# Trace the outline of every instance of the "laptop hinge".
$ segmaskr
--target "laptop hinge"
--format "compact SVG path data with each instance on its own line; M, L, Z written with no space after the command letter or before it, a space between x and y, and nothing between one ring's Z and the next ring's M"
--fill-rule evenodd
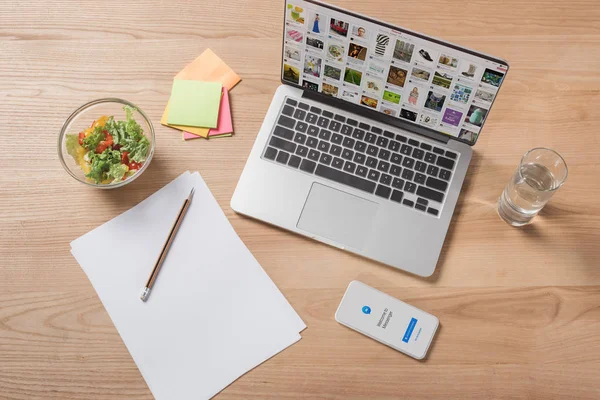
M367 109L361 106L320 93L308 90L303 90L302 97L328 105L375 121L411 132L445 144L450 140L449 136L443 134L422 126L418 125L372 110Z

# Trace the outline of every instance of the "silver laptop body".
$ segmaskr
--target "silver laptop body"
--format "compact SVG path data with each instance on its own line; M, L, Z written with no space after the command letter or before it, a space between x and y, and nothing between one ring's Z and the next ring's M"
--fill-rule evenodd
M467 52L475 57L489 58L500 64L505 74L508 67L506 62L314 1L287 1L285 5L284 48L281 86L277 89L231 200L231 207L237 212L379 262L425 277L434 272L471 158L472 148L481 126L502 81L486 69L474 79L470 67L451 55ZM371 74L365 71L373 65L384 65L374 52L382 33L391 37L392 57L379 98L365 86ZM417 87L426 98L419 113L418 100L406 99L414 90L403 92L397 84L401 74L390 75L393 67L405 70L404 91L414 81L410 66L435 75ZM395 52L407 48L406 35L430 46L426 51L428 60L440 63L428 69L415 59L414 64L404 63L408 52ZM439 123L451 129L457 124L454 136L441 133L411 119L423 116L439 117ZM343 47L346 62L337 64L330 57L339 56L339 51L327 54L331 46ZM348 88L361 96L358 104L351 104L342 98ZM486 94L490 91L493 96L486 110L484 101ZM394 90L404 102L395 107ZM447 85L447 77L453 77L449 89L438 85ZM298 50L300 60L288 58ZM359 37L361 29L369 34L369 38ZM433 50L446 47L450 56L444 53ZM331 97L331 86L337 88L335 99ZM356 77L362 71L361 83L357 86ZM413 58L418 51L417 46L410 51ZM348 68L359 72L350 77ZM368 48L361 57L359 47ZM445 97L443 106L438 105L440 97ZM389 109L394 117L382 112ZM339 77L335 69L343 71ZM303 42L297 42L299 33Z

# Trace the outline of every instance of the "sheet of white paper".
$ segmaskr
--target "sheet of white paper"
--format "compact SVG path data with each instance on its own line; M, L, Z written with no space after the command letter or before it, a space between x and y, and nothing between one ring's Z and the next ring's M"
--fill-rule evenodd
M240 376L300 339L299 332L306 326L238 237L199 174L186 173L135 207L71 243L73 254L88 276L154 396L158 399L199 399L212 397ZM193 185L195 189L194 199L167 256L148 301L143 304L139 295L181 205ZM106 252L106 248L126 250ZM203 237L211 237L211 240L198 240Z

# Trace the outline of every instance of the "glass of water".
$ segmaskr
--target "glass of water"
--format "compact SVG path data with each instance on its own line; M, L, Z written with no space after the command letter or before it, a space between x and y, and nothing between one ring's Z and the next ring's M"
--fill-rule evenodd
M553 150L544 148L534 148L524 155L516 171L500 197L498 201L498 214L504 221L513 226L522 226L528 224L546 204L557 190L565 182L568 172L567 166L563 158Z

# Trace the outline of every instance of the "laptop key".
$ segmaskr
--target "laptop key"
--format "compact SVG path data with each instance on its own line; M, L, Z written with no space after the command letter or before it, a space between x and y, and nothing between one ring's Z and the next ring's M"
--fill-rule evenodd
M294 168L298 168L301 162L301 158L295 155L292 155L288 163L288 166L290 166Z
M296 124L295 130L303 133L307 131L308 126L309 125L302 121L298 121Z
M437 211L439 210L429 207L427 210L428 213L433 215L436 216L437 216L439 212Z
M437 154L444 155L444 153L445 153L443 149L436 147L434 147L433 150L433 152Z
M418 198L417 201L418 204L428 205L428 200L422 198Z
M331 136L331 132L327 130L323 129L321 129L319 135L319 137L320 139L329 140Z
M332 112L325 110L323 110L322 115L328 118L333 118L333 114L334 115Z
M457 154L450 151L446 151L445 153L446 157L453 159L456 159L457 155Z
M275 148L271 147L267 147L266 152L265 150L264 157L267 159L273 160L275 159L277 154L277 150Z
M371 169L368 174L368 179L372 180L377 182L379 180L380 174L378 171Z
M298 104L296 100L289 98L287 98L286 101L286 103L291 105L293 106L297 106L297 104Z
M429 163L435 163L437 157L436 156L436 155L430 152L427 152L425 155L424 160Z
M378 155L379 158L384 160L388 160L389 159L391 154L389 150L384 149L380 149Z
M312 149L310 151L309 149L308 157L309 159L314 161L318 161L320 156L320 152L316 150Z
M410 145L415 146L419 146L420 143L416 140L412 139L409 139L408 142Z
M368 168L367 168L363 166L358 166L356 170L356 174L362 177L366 177L368 173Z
M326 153L322 153L320 157L319 162L326 165L330 165L331 162L333 158L332 156Z
M311 173L313 173L315 169L317 164L313 161L307 159L303 159L300 165L300 170Z
M414 148L412 155L415 158L419 160L422 160L424 155L424 151L418 148Z
M389 170L390 165L388 162L381 160L380 160L377 167L378 170L384 172L388 172Z
M342 149L341 147L336 145L332 145L330 150L330 154L337 156L341 155Z
M427 207L421 204L417 203L414 205L415 209L417 209L421 211L425 212Z
M359 141L357 140L355 145L354 148L356 151L365 152L367 147L367 145L365 142Z
M331 165L336 168L340 169L342 168L344 164L344 160L338 157L332 157Z
M356 152L354 156L354 157L353 161L359 164L364 164L365 160L366 160L366 156L363 154Z
M317 107L313 106L311 106L310 109L310 111L316 114L321 114L321 109Z
M394 140L390 140L390 142L388 148L390 150L396 152L400 149L400 143Z
M415 161L413 159L406 157L405 157L402 163L402 167L403 166L407 168L413 168L414 164Z
M365 131L361 129L356 128L353 130L352 137L356 139L363 140L365 135Z
M393 139L395 138L395 134L392 132L385 130L387 131L383 131L383 136L387 137L388 138Z
M288 128L294 128L296 121L288 116L282 115L279 117L278 124Z
M299 156L304 157L306 157L308 153L308 148L304 146L299 146L301 145L297 146L296 154Z
M346 121L346 118L343 116L336 114L334 117L335 120L343 123L344 122Z
M272 136L269 143L271 146L288 152L294 152L297 145L293 143L282 139L278 137L274 136Z
M305 110L309 110L309 108L310 108L308 104L300 102L298 106L300 108Z
M304 144L306 140L307 136L301 133L297 132L295 135L294 140L294 142L301 144Z
M355 143L355 140L351 138L347 137L345 138L344 139L342 145L345 147L349 148L353 148Z
M393 190L390 198L391 200L396 202L401 203L403 198L403 192L402 192L398 190Z
M331 138L331 142L335 144L341 144L343 140L343 136L339 134L335 133L333 133Z
M428 144L424 143L421 143L420 147L425 150L430 151L432 150L432 146Z
M359 122L359 128L363 129L368 130L371 128L370 125L361 122L360 124Z
M404 180L398 178L394 178L392 182L392 186L397 189L402 190L402 189L404 185Z
M433 166L434 165L429 165L427 169L427 174L431 176L436 177L439 171L439 167Z
M356 164L350 161L346 161L344 165L343 170L349 173L354 173L354 172L356 168Z
M428 177L426 182L426 186L427 186L434 189L442 191L446 191L447 187L448 187L448 183L444 181L432 177ZM416 182L419 183L424 183L422 182Z
M287 164L287 163L289 159L289 153L283 151L279 151L279 152L276 158L276 161L283 164Z
M396 165L391 165L390 172L392 175L396 176L400 176L401 170L402 172L402 168Z
M381 147L387 147L389 140L389 139L382 136L379 136L377 140L377 145Z
M367 160L366 165L371 168L375 168L377 166L378 160L376 158L372 157L368 157Z
M351 125L356 127L358 125L358 121L357 121L353 119L348 118L346 122L349 125Z
M452 170L454 166L455 162L453 160L440 156L439 156L437 160L436 165L440 166L447 169Z
M402 173L402 177L405 179L409 180L413 180L412 179L414 175L414 171L408 169L404 169Z
M334 157L332 161L332 166L338 169L340 169L343 167L344 161L343 159L336 157Z
M405 143L407 142L407 138L405 136L398 134L396 136L396 140L401 142Z
M348 149L344 149L342 152L342 158L343 158L347 160L352 160L353 156L354 156L354 152L353 151Z
M427 179L425 175L420 173L416 173L414 178L414 182L421 184L424 184L426 180Z
M376 156L378 153L378 148L376 146L370 145L369 145L367 149L367 154L374 156Z
M405 155L409 155L410 156L412 152L412 147L407 145L402 145L401 148L400 152Z
M439 178L444 180L447 181L450 179L451 173L450 171L443 169L441 169L439 173Z
M392 153L390 161L395 164L396 164L400 165L402 160L402 156L397 153Z
M306 111L305 111L301 109L296 109L293 116L295 119L304 120L304 119L306 116Z
M276 126L273 133L275 135L290 140L294 137L294 131L291 130L280 126Z
M282 114L289 116L293 116L295 109L295 108L291 106L286 104L283 108L282 110Z
M441 203L443 201L444 195L443 193L433 190L424 186L419 186L416 193L418 196Z
M351 126L347 125L343 125L341 129L341 133L345 135L351 135L353 128Z
M382 185L378 185L376 191L375 190L375 195L388 199L391 193L391 188Z
M316 148L318 145L318 139L313 137L308 137L306 143L307 146L312 148Z
M312 113L308 113L307 117L306 118L306 122L311 123L309 124L314 124L317 122L318 118L318 117L316 114Z
M374 134L367 132L365 136L365 141L372 144L376 143L377 136Z
M336 132L340 131L341 127L342 126L340 122L333 120L332 120L329 125L329 129L330 129L335 132Z
M311 125L308 127L307 134L313 136L317 136L319 132L319 128L313 125Z
M371 193L375 190L376 184L360 177L359 177L319 164L316 170L315 174L330 180L353 187L357 189Z
M392 178L390 175L383 173L382 172L379 182L382 184L386 185L390 185L392 180Z
M417 161L414 169L420 172L425 172L428 165L421 161Z
M410 200L406 199L404 199L402 203L403 204L407 206L412 207L414 206L414 202Z
M327 128L329 124L330 120L324 117L319 117L317 124L319 127L323 128Z
M319 143L318 148L318 150L326 152L329 151L330 145L330 143L326 141L321 140Z
M406 182L404 188L404 190L410 193L414 193L416 189L417 185L411 182Z
M372 132L376 134L382 134L383 130L380 128L373 126L372 125L371 130ZM388 136L386 135L384 134L384 136Z

